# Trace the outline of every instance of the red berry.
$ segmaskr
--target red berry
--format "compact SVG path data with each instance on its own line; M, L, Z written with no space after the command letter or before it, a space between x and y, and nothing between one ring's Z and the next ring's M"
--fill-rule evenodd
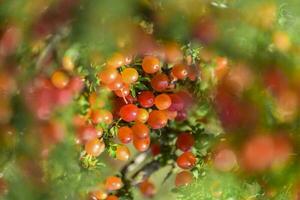
M138 96L138 101L142 107L147 108L152 107L154 103L155 96L154 96L153 92L149 91L142 91Z
M104 151L105 147L105 146L104 142L99 140L100 139L95 138L95 139L88 141L85 145L85 150L89 155L97 157L98 156Z
M155 188L154 184L147 180L143 181L141 184L140 182L139 188L142 194L146 197L152 197L154 196L156 192L156 188Z
M164 110L168 109L171 105L171 97L170 99L169 95L165 94L161 94L157 96L156 95L154 102L156 107L160 110Z
M186 185L190 184L193 180L193 176L191 172L187 171L181 171L183 172L179 172L176 176L175 179L175 183L176 187L186 186Z
M156 91L161 92L168 88L169 84L169 79L167 75L162 73L158 73L160 74L156 74L151 80L151 84L152 88Z
M173 111L178 111L183 110L184 106L184 102L182 98L183 97L181 97L177 94L171 94L169 95L171 99L171 105L168 110Z
M150 127L154 129L158 129L162 128L166 125L168 121L168 117L164 111L154 110L152 111L151 111L149 115L148 122L147 122Z
M119 198L117 196L113 195L109 195L106 199L107 200L118 200Z
M125 85L120 75L118 74L115 80L109 84L108 83L108 88L111 90L115 91L116 90L121 90L124 86Z
M120 116L124 121L129 122L134 121L136 119L138 111L138 107L133 104L128 104L123 106L122 106L120 110Z
M108 124L108 125L112 123L113 119L113 116L111 112L106 110L102 110L104 109L100 110L96 110L92 111L91 118L92 118L92 122L95 124L102 123Z
M116 90L113 92L117 95L115 96L122 97L127 97L130 93L130 89L128 85L124 85L121 89L117 90Z
M178 79L182 80L186 78L187 78L188 74L188 67L186 65L182 64L177 64L175 65L174 65L171 72L173 76L177 78Z
M137 122L146 123L149 117L149 114L147 110L142 108L139 108L138 110L137 117L135 121Z
M149 149L150 143L150 137L145 138L141 139L141 138L134 137L133 140L133 144L136 149L140 152L143 152Z
M133 137L133 134L132 129L127 126L122 126L124 127L119 128L118 133L118 137L121 142L125 144L126 144L132 141Z
M69 77L65 72L61 71L57 70L59 71L56 71L52 74L51 79L52 84L57 88L61 89L67 86L69 82Z
M195 166L196 162L196 158L193 153L189 152L185 152L179 156L176 161L177 164L180 168L185 169L190 169Z
M160 154L161 148L160 150L160 145L156 143L155 143L151 145L151 152L153 156L155 156L159 154Z
M130 151L129 151L128 147L127 147L124 145L119 145L116 150L116 158L119 160L123 161L127 161L129 159L130 155Z
M195 142L193 135L189 133L181 133L178 137L176 143L177 148L183 151L189 151L191 149Z
M137 81L138 79L139 74L138 73L136 69L132 68L128 68L124 69L121 73L123 81L128 84L131 84Z
M152 56L145 56L142 62L142 67L145 72L151 74L158 72L160 69L160 62L156 57Z
M104 185L105 185L105 189L111 191L118 190L123 187L123 183L121 179L118 177L114 176L110 176L106 178Z
M116 80L116 78L117 78L119 74L117 70L111 67L108 67L106 68L102 71L99 73L99 78L101 82L105 84L109 84Z
M134 137L141 138L145 138L149 137L150 131L148 127L144 124L139 122L135 123L131 128L133 132L134 136Z

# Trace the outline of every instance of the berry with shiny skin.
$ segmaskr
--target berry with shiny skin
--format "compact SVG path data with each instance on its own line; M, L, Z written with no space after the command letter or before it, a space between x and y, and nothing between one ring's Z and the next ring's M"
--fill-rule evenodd
M134 121L136 119L138 111L138 107L136 105L132 104L129 104L122 106L120 110L120 116L124 121L129 122Z
M122 78L125 83L127 84L131 84L137 81L139 76L139 75L136 69L132 68L128 68L124 69L121 73Z
M171 103L171 97L170 99L169 95L165 94L158 94L160 95L156 96L154 102L156 107L160 110L164 110L168 109L171 105L172 101Z
M89 141L85 144L85 150L89 155L97 157L98 156L104 151L105 147L105 146L104 142L96 138L94 139L93 139Z
M124 145L119 145L116 150L116 158L119 160L123 161L127 161L129 159L130 155L130 151L129 151L128 147L127 147Z
M124 127L120 127L118 130L118 138L122 143L126 144L131 142L133 138L133 133L132 129L127 126L122 126Z
M182 171L178 173L175 178L175 186L177 187L186 186L192 182L193 180L193 176L191 172L187 171Z
M159 71L161 67L160 66L160 62L156 57L152 56L145 56L143 59L142 63L142 67L145 72L151 74L155 73Z
M158 73L160 74L156 74L151 80L151 86L155 91L160 92L161 92L167 89L169 85L169 79L167 75L163 73Z
M187 78L188 74L188 70L189 70L187 66L183 64L178 64L174 65L171 71L172 75L176 78L180 80L185 80L183 79Z
M196 163L196 158L193 153L189 152L185 152L179 156L176 161L177 164L180 168L185 169L190 169L194 167Z
M133 143L134 147L138 150L136 151L143 152L149 149L150 143L150 137L145 138L141 139L141 138L134 137L133 139Z
M54 72L51 77L51 81L54 86L59 89L65 88L68 84L70 79L68 75L65 72L58 70Z
M162 128L166 126L168 121L168 117L164 111L156 110L154 110L150 112L149 117L147 122L150 127L154 129L158 129Z
M100 82L104 83L105 84L109 84L115 81L119 74L117 70L111 67L108 67L104 69L104 70L100 72L98 76L99 76Z
M121 178L114 176L110 176L106 178L104 185L105 189L109 191L113 191L121 189L123 187L123 183L121 179Z
M149 108L153 106L154 105L154 101L155 97L153 93L154 92L148 91L142 91L138 96L138 101L142 107L147 108Z
M95 124L102 123L108 124L108 125L112 123L113 119L113 116L111 112L107 110L102 109L100 110L96 110L92 111L91 118L92 118L92 122Z
M186 152L184 151L189 151L195 143L195 140L192 134L190 133L181 133L177 138L176 145L178 149L181 149L179 150Z
M144 124L139 122L135 123L131 128L133 132L134 136L134 137L141 138L141 139L149 137L150 131L148 127Z
M148 180L147 180L143 181L143 182L139 184L139 188L142 194L146 197L153 197L155 195L156 191L156 189L153 183L152 183Z
M135 121L137 122L146 123L149 117L149 114L147 110L142 108L139 108L138 110L137 117Z

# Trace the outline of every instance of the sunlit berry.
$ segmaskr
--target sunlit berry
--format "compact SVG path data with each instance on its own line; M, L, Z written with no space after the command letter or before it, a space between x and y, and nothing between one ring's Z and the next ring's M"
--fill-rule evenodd
M113 116L111 112L107 110L102 109L100 110L96 110L92 111L91 117L94 124L103 123L107 124L111 124L113 120Z
M114 53L107 61L107 65L111 67L117 68L125 64L125 57L120 53Z
M169 79L167 75L163 73L158 73L160 74L156 74L151 80L151 84L152 88L156 91L161 92L167 89L169 85Z
M176 94L169 94L169 96L171 99L171 105L168 109L168 110L173 111L179 111L183 109L184 109L184 102L182 98L182 97L175 93Z
M193 135L190 133L181 133L177 138L176 144L177 148L183 151L189 151L191 149L195 142Z
M149 149L150 143L150 137L144 138L143 139L136 137L133 138L133 143L134 147L138 150L136 151L143 152Z
M133 133L132 129L127 126L122 126L124 127L120 127L118 130L118 138L122 143L126 144L132 141L133 137Z
M105 189L109 191L112 191L121 189L123 187L123 183L121 179L118 177L114 176L110 176L106 178L104 185Z
M166 126L168 121L168 117L164 111L154 110L150 112L149 117L147 122L150 127L154 129L158 129L162 128Z
M135 137L140 138L144 138L149 137L150 131L148 127L144 124L139 122L136 122L131 128L133 132L134 136Z
M132 68L125 68L121 73L122 78L125 83L127 84L131 84L137 81L138 79L139 74L138 73L136 69Z
M138 96L138 101L142 107L147 108L152 107L154 105L154 101L155 97L153 93L154 92L148 91L142 91Z
M128 148L129 147L127 147L124 145L118 145L117 149L116 150L116 157L117 159L122 161L126 161L128 160L130 156L130 152Z
M152 56L145 56L143 59L142 63L142 67L145 72L151 74L158 72L160 69L160 62L156 57Z
M69 56L68 57L67 55L63 57L62 61L62 65L65 70L69 71L73 71L74 67L74 63L73 59Z
M175 186L177 187L186 186L192 182L193 180L193 176L191 172L187 171L182 171L178 173L175 178Z
M180 80L185 80L183 79L187 78L188 74L188 67L186 65L182 64L177 64L175 65L174 65L171 71L172 75L176 78Z
M69 82L69 80L70 80L68 75L65 72L58 70L54 72L51 77L51 81L53 85L57 88L61 89L67 86Z
M122 97L123 98L128 96L130 93L130 89L128 85L124 85L121 89L117 90L116 90L113 92L117 95L115 96Z
M148 180L147 180L143 181L143 182L139 184L139 188L142 194L146 197L153 197L155 195L156 191L156 189L153 183L152 183Z
M179 156L178 157L176 161L177 164L180 168L185 169L190 169L194 167L196 163L196 158L193 153L189 152L185 152Z
M113 195L109 195L106 199L107 200L118 200L119 198L117 196Z
M147 110L142 108L139 108L138 111L137 116L135 121L137 122L146 123L149 117L149 114Z
M132 104L129 104L122 106L120 110L120 116L124 121L129 122L133 121L135 120L137 116L138 108L136 105Z
M95 190L97 191L93 191L91 194L91 196L96 198L98 200L105 200L107 197L107 193L101 190Z
M170 99L169 95L165 94L158 94L160 95L156 96L154 101L155 105L159 110L163 110L168 109L171 105L171 97Z
M115 80L107 85L109 89L114 91L117 90L121 90L125 85L125 84L122 79L120 75L118 74Z
M105 147L105 146L104 142L96 138L94 139L93 139L89 141L85 144L85 150L89 155L97 157L98 156L104 151Z
M98 76L99 76L100 82L104 83L105 84L109 84L115 81L119 74L117 70L111 67L108 67L104 69L104 70L100 72Z

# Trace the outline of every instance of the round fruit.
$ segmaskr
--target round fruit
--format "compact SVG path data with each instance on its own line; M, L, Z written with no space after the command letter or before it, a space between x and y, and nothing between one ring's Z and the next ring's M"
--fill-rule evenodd
M180 168L185 169L189 169L195 166L196 162L196 158L193 153L189 152L185 152L179 156L176 161L177 164Z
M139 188L142 194L146 197L152 197L154 196L156 192L156 188L155 188L154 184L147 180L143 181L143 182L139 184Z
M138 73L136 69L132 68L127 68L125 69L121 72L121 74L122 78L125 83L130 84L131 84L137 81L138 79L139 74Z
M101 109L103 110L96 110L92 111L91 118L92 118L92 122L95 124L102 123L108 124L108 125L112 123L113 120L113 116L111 112L107 110L105 110Z
M117 68L125 64L125 57L120 53L116 53L112 55L107 61L107 65L111 67Z
M225 148L223 149L222 149L217 152L216 153L213 160L213 164L215 168L221 171L229 171L233 169L237 164L237 159L235 154L231 149Z
M113 195L109 195L106 199L107 200L118 200L119 198L117 196Z
M153 93L154 92L148 91L142 91L138 96L138 101L142 107L147 108L152 107L154 105L154 101L155 97Z
M187 171L181 171L183 172L179 172L176 176L175 179L175 183L176 187L186 186L186 185L190 184L193 180L193 176L191 172Z
M139 108L138 110L137 117L135 121L137 122L146 123L149 117L149 114L147 110L142 108Z
M129 159L130 155L130 151L129 151L128 147L127 147L124 145L119 145L116 150L116 158L119 160L123 161L127 161Z
M125 144L126 144L132 141L133 137L133 134L132 129L127 126L122 126L124 127L119 128L118 133L118 137L121 142Z
M156 96L154 101L155 105L159 110L163 110L168 109L171 105L171 97L170 99L169 95L165 94L161 94L157 96Z
M98 200L105 200L107 197L107 193L104 192L100 190L96 190L98 191L93 191L92 194L92 196L96 198Z
M186 65L182 64L177 64L174 66L173 67L171 72L173 76L180 80L181 80L185 79L188 75L188 67Z
M156 57L152 56L145 56L142 62L142 67L145 72L151 74L158 72L160 69L160 62Z
M151 145L151 152L153 156L155 156L159 154L161 150L160 145L156 143L155 143Z
M151 84L152 88L156 91L161 92L168 88L169 84L169 79L167 75L162 73L158 73L160 74L156 74L151 80Z
M116 90L121 90L124 86L125 85L120 75L118 74L115 80L109 84L108 83L108 88L111 90L115 91Z
M149 149L150 143L150 137L145 138L143 139L135 137L133 139L133 144L136 149L140 152L143 152Z
M117 78L119 74L117 70L111 67L109 67L105 68L103 71L102 70L99 74L100 81L105 84L109 84L116 80L116 78Z
M168 117L164 111L154 110L149 114L148 122L147 122L150 127L154 129L158 129L162 128L166 125L168 121Z
M95 108L100 108L104 107L105 103L104 101L99 98L98 97L97 93L96 92L92 92L94 93L91 93L88 100L90 105L90 107Z
M123 183L121 179L118 177L114 176L111 176L107 177L104 184L105 184L105 189L111 191L118 190L123 187Z
M123 106L122 106L120 110L120 116L124 121L129 122L134 121L136 119L138 111L138 107L133 104L128 104Z
M184 109L184 102L182 98L177 94L171 94L169 95L171 99L171 105L168 110L173 111L180 111Z
M115 96L122 97L126 97L130 94L130 90L128 85L124 85L121 89L117 90L116 90L113 92L117 95Z
M96 139L93 139L89 141L85 144L85 150L89 155L97 157L98 156L104 151L105 147L105 146L104 142L99 140L100 139L94 138Z
M191 149L195 142L193 135L189 133L181 133L178 137L176 143L177 148L185 152L185 151L189 151Z
M90 125L85 125L87 126L82 126L78 128L78 138L83 144L86 143L86 142L91 140L97 138L97 131L94 127Z
M133 132L134 137L140 138L142 138L140 139L145 138L149 137L150 131L148 127L145 124L138 122L136 124L135 122L135 126L134 124L131 128Z
M166 114L169 120L174 120L177 116L177 111L163 110Z
M69 76L65 73L62 71L58 71L60 70L56 71L52 74L51 79L52 84L57 88L61 89L67 86L69 82Z

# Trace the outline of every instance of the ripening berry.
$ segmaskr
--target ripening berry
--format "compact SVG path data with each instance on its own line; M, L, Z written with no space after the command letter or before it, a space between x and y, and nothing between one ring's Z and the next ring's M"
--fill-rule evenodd
M180 168L185 169L190 169L194 167L196 163L196 158L193 153L189 152L185 152L179 156L176 161L177 164Z
M237 164L237 159L235 154L231 149L227 148L225 148L218 150L215 154L213 160L213 164L215 168L221 171L227 172L228 171L232 170Z
M145 56L143 59L142 63L142 67L145 72L151 74L158 72L160 69L160 62L156 57L152 56Z
M181 149L179 150L186 152L184 151L189 151L191 149L195 142L193 135L190 133L181 133L177 138L176 145L178 149Z
M177 111L163 110L166 114L169 120L174 120L177 116Z
M127 147L124 145L119 145L116 150L116 158L119 160L123 161L127 161L129 159L130 155L130 151L129 151L128 147Z
M62 64L64 69L68 71L73 71L74 67L74 63L73 59L69 56L64 56L62 60Z
M169 79L167 75L163 73L158 73L160 74L156 74L151 80L151 84L152 88L156 91L161 92L167 89L169 85Z
M109 195L106 199L107 200L118 200L119 198L117 196L113 195Z
M155 195L156 191L156 189L153 183L152 183L148 180L147 180L143 181L143 182L139 184L139 188L142 194L146 197L153 197Z
M105 147L105 146L104 142L96 138L94 139L93 139L89 141L85 144L85 150L89 155L97 157L98 156L104 151Z
M186 186L192 182L193 180L193 176L191 172L187 171L182 171L178 173L175 178L175 186L177 187Z
M92 111L91 117L92 121L94 124L103 123L108 124L108 125L112 123L113 119L113 116L111 112L107 110L102 109L100 110L96 110Z
M156 110L154 110L150 112L149 117L147 122L150 127L154 129L158 129L162 128L167 125L168 119L168 117L164 111Z
M99 76L100 82L104 83L105 84L109 84L116 80L116 78L117 78L119 74L117 70L111 67L108 67L106 68L102 71L100 72L98 76Z
M132 141L133 137L133 133L132 129L127 126L122 126L124 127L120 127L118 130L118 138L122 143L126 144Z
M130 90L129 86L125 84L121 89L117 90L114 91L115 95L119 97L126 97L130 94Z
M90 125L85 125L87 126L82 126L78 128L78 139L84 144L88 141L92 140L93 139L97 138L97 131L94 127Z
M69 77L65 72L58 70L54 72L51 77L51 81L54 86L59 89L65 88L68 84L70 79L69 78Z
M105 102L101 99L98 96L96 92L92 92L89 96L88 100L91 108L101 108L105 106Z
M134 124L131 128L133 132L134 137L141 138L141 139L149 137L150 131L148 127L145 124L138 122Z
M125 64L125 57L120 53L116 53L112 55L107 61L107 65L114 68L117 68Z
M110 176L106 178L104 185L105 189L111 191L118 190L123 187L123 183L121 179L118 177L114 176Z
M182 98L182 97L175 93L176 94L169 94L169 95L171 99L171 105L168 110L173 111L179 111L184 109L184 102Z
M155 97L153 93L154 92L148 91L142 91L138 96L138 101L142 107L147 108L149 108L153 106L154 105L154 101Z
M160 154L161 149L159 144L155 143L153 144L152 144L150 148L151 148L151 152L153 156L157 156L156 155Z
M97 191L93 191L91 195L92 196L96 198L98 200L105 200L107 197L107 193L101 190L95 190Z
M139 108L138 111L137 116L135 121L137 122L146 123L149 117L149 114L147 110L142 108Z
M228 61L226 57L217 57L216 60L216 66L215 70L214 74L215 72L215 76L218 82L219 81L220 81L225 77L229 70L228 63Z
M150 137L145 138L141 139L141 138L134 137L133 140L133 144L136 149L140 152L143 152L149 149L150 143Z
M121 77L122 76L118 74L115 80L109 84L108 83L108 87L110 90L114 90L113 91L122 89L124 86L125 85Z
M156 107L160 110L164 110L168 109L171 105L171 97L170 99L169 95L165 94L158 94L160 95L156 96L154 102Z
M124 69L121 73L121 74L123 81L127 84L131 84L137 81L138 79L139 74L138 73L136 69L132 68L128 68Z
M171 71L172 75L176 78L180 80L185 80L183 79L187 78L188 74L188 70L189 70L187 66L183 64L178 64L174 65Z
M120 116L124 121L129 122L133 121L135 120L137 116L138 108L136 105L132 104L129 104L122 106L120 110Z

